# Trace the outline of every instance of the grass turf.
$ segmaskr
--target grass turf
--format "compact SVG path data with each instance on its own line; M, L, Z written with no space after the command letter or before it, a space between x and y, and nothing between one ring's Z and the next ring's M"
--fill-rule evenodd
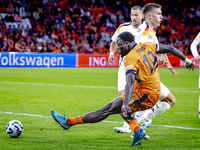
M184 69L176 69L178 76L176 77L167 69L159 69L161 80L170 90L176 98L177 102L172 108L163 114L154 118L151 127L146 129L147 134L151 137L148 141L143 141L141 146L135 147L130 146L132 139L130 138L131 134L123 134L115 133L113 128L122 125L123 121L119 115L114 115L110 116L105 120L110 122L103 122L92 124L77 125L71 128L67 131L63 131L59 125L51 118L50 112L52 109L62 114L64 110L68 117L72 117L99 109L118 96L117 87L117 68L74 68L52 69L20 68L16 69L12 68L0 68L0 128L0 149L7 150L18 149L22 150L33 149L50 149L54 150L63 149L85 149L90 150L97 149L107 149L111 150L122 149L162 149L160 150L175 149L185 150L192 149L200 149L200 120L197 113L198 107L198 102L200 91L198 88L198 69L191 71ZM5 131L6 124L11 120L18 120L24 125L24 133L18 138L10 138ZM9 114L5 112L21 113L23 114ZM26 114L43 115L41 116L31 116ZM186 129L175 127L185 127Z

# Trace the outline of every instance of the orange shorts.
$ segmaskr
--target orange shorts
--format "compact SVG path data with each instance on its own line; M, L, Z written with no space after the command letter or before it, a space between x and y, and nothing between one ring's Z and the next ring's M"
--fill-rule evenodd
M141 111L149 109L153 107L157 102L159 100L160 94L145 94L147 93L136 91L138 92L133 92L131 99L129 103L129 107L131 108L133 113L138 112L136 111ZM122 95L121 97L124 102L125 95Z

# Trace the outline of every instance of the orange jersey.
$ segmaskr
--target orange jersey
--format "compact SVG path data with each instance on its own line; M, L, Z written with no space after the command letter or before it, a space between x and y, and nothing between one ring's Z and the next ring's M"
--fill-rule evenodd
M145 93L149 95L160 95L161 89L160 85L160 81L158 69L158 64L157 60L156 49L157 49L156 44L150 43L140 43L136 45L134 45L134 47L124 58L124 63L126 70L126 74L133 72L136 76L136 80L134 86L134 88L139 90L140 92ZM138 92L134 90L136 93Z

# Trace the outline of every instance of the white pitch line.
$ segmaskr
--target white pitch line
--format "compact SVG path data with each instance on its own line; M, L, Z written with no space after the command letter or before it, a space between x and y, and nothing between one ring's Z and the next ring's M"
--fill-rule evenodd
M113 87L101 86L91 86L77 85L70 85L56 84L52 84L38 83L33 83L19 82L14 82L0 81L0 83L12 84L16 84L31 85L40 85L44 86L42 85L53 86L62 86L73 87L77 87L92 88L100 88L113 89L117 89L117 87Z
M151 126L156 126L165 127L172 128L185 129L196 130L200 130L200 128L194 128L182 127L176 126L162 125L153 125Z
M193 93L200 93L200 91L196 91L184 90L171 90L171 91L175 92L179 92L188 93L186 92Z
M32 114L21 113L7 112L0 111L0 113L8 114L19 115L29 116L40 117L48 118L52 118L52 116L45 116Z
M72 85L56 84L52 84L38 83L34 83L18 82L14 82L0 81L0 83L8 84L12 84L27 85L33 85L48 86L57 86L61 87L59 86L74 87L78 87L83 88L81 87L88 88L95 88L110 89L117 89L117 87L101 86L92 86L76 85ZM200 93L200 91L198 91L198 89L200 88L191 87L189 88L185 87L187 88L175 87L168 87L171 91L176 92L181 92L186 93L184 92L196 93ZM193 90L197 90L197 91L195 91ZM190 89L188 90L185 89Z
M187 89L191 90L192 88L192 90L199 89L198 87L168 87L171 89Z
M51 117L53 116L49 116L37 115L33 114L21 113L7 112L0 111L0 113L6 114L17 115L31 116L36 117L53 118ZM153 124L150 126L158 126L162 127L175 128L180 129L195 130L200 130L200 128L196 128L182 127L176 126L162 125L153 125ZM121 123L122 125L123 122L110 121L104 120L100 122L113 123Z

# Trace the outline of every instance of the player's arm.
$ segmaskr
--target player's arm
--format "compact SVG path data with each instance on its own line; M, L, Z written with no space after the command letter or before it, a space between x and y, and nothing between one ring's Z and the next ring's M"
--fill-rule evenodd
M117 48L117 43L114 41L112 41L110 45L110 53L107 63L108 66L110 66L110 63L114 62L114 54Z
M130 100L133 92L134 87L135 75L133 72L131 72L127 74L126 77L126 81L125 92L125 96L123 104L121 109L122 113L126 118L130 116L132 112L131 108L128 106Z
M198 64L200 65L200 55L198 54L197 47L199 45L200 41L200 39L195 38L195 39L192 43L190 47L192 53Z
M186 56L185 57L183 53L174 47L170 45L160 44L159 45L159 51L155 52L158 54L161 54L170 53L175 56L179 58L183 61L186 68L189 68L190 71L190 69L194 70L194 66L195 67L191 60L189 60Z
M176 76L178 75L176 71L175 71L171 65L167 56L167 54L160 54L158 58L158 64L161 65L166 64L166 65L171 72Z

